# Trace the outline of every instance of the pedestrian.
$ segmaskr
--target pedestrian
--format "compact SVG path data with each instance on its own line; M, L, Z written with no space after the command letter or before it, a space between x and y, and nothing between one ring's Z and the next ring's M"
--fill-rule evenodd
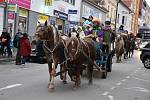
M25 33L24 32L23 37L20 38L20 51L19 52L21 56L21 64L24 65L25 65L27 58L30 56L31 52L31 47L30 42L28 36L28 35L29 34Z
M5 54L6 56L6 51L8 55L8 57L12 57L12 52L10 46L11 38L9 33L8 33L6 28L3 28L3 31L1 35L1 48L3 57ZM6 47L7 50L5 50Z
M20 39L22 35L22 33L20 29L18 29L18 31L15 36L13 41L13 45L16 49L17 47L16 59L16 63L15 61L16 65L21 65L21 56L19 52L20 50Z

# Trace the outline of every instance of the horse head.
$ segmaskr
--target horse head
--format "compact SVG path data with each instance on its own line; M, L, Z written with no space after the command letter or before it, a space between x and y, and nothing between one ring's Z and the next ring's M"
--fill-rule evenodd
M74 60L76 60L77 59L79 54L80 44L79 39L76 37L72 36L72 38L71 36L67 42L66 43L66 47L65 45L68 56L66 57L73 61Z
M41 40L53 40L54 35L54 31L52 26L50 25L48 25L47 20L43 26L43 24L39 24L36 29L35 37L39 38Z

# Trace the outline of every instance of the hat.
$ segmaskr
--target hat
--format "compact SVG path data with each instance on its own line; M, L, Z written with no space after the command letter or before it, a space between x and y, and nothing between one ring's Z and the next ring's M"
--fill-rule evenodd
M112 23L109 21L105 21L105 25L110 25Z
M100 19L96 18L95 18L91 21L94 22L99 22L100 24Z

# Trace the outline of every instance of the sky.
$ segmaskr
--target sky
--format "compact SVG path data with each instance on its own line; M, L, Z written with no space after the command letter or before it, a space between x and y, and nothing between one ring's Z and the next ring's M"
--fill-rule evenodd
M146 0L149 6L150 6L150 0Z

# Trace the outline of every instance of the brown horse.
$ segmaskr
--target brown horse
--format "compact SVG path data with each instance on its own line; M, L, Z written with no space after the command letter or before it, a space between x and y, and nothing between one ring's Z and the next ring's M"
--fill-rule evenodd
M58 64L60 64L61 71L66 69L65 68L64 63L66 60L64 52L64 46L62 40L63 39L59 34L57 30L54 26L47 25L47 22L45 22L45 25L41 25L37 26L36 31L36 37L38 37L42 42L43 40L43 47L45 54L47 58L48 65L50 78L49 82L48 87L50 90L54 90L54 79L56 75L56 69ZM61 79L62 79L65 84L66 82L66 75L62 75L61 73ZM67 39L67 37L64 38Z
M117 34L115 45L115 49L116 57L117 58L116 62L119 63L121 62L122 55L124 54L124 43L123 36L121 34Z
M67 64L67 65L69 68L68 73L71 78L71 80L75 82L75 88L78 88L80 85L80 77L82 74L83 69L87 69L87 75L89 80L89 84L93 83L92 82L93 67L93 63L95 59L96 55L96 52L94 44L92 40L93 39L87 38L83 40L78 39L80 38L74 37L70 37L68 41L66 42L65 46L67 57L65 58L70 59Z

